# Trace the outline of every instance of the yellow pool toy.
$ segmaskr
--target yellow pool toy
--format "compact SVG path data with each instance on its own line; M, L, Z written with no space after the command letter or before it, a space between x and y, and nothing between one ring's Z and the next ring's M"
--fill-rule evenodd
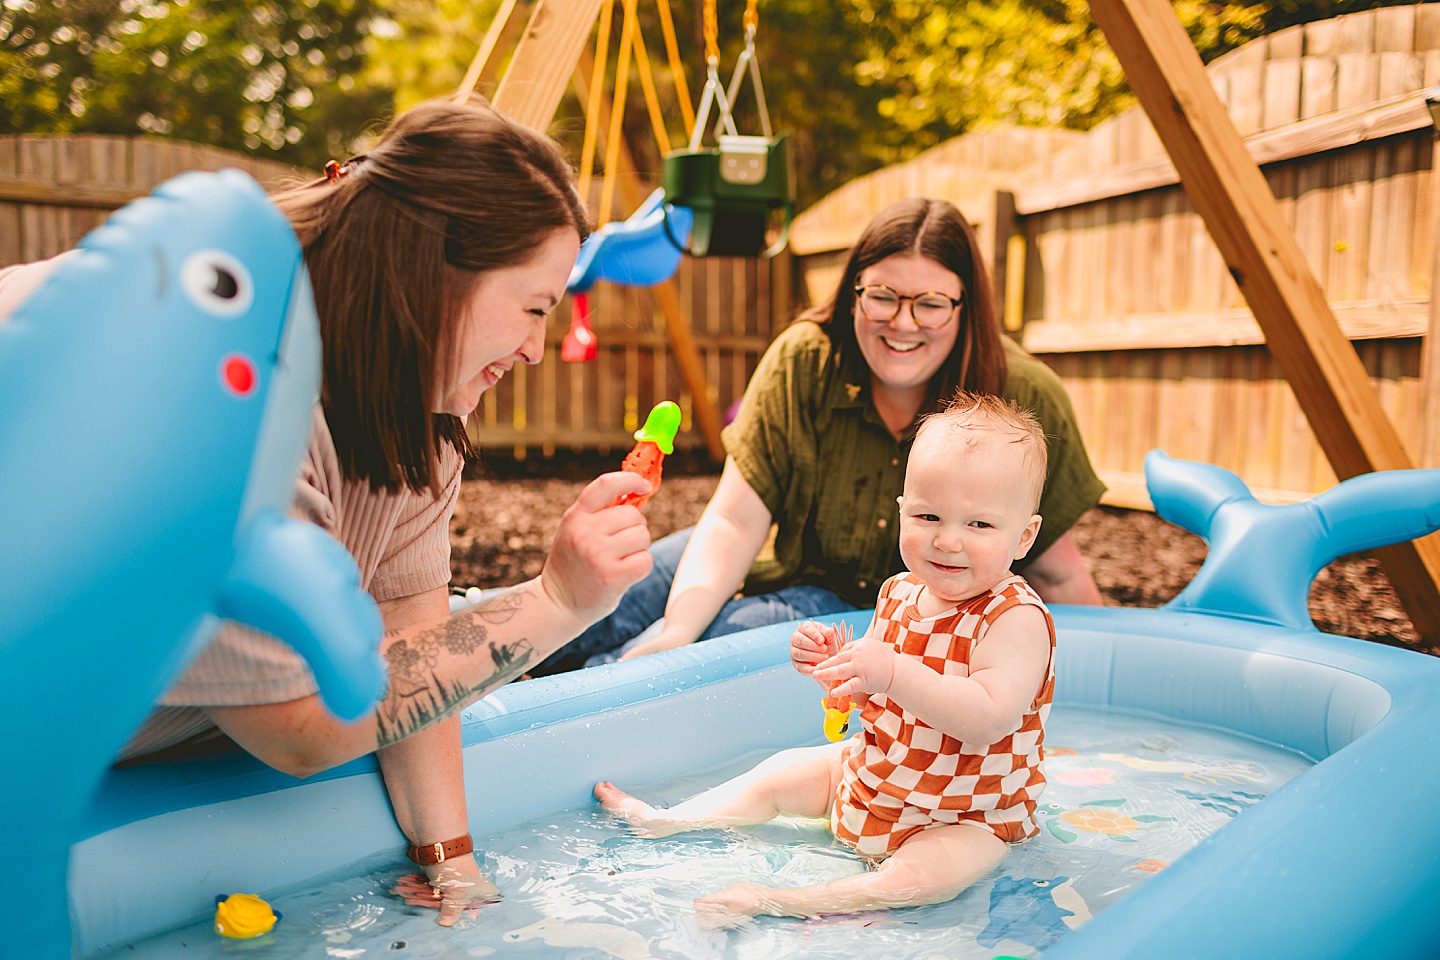
M214 930L221 936L233 939L251 939L269 932L281 918L266 901L252 894L233 894L227 897L216 896L216 912Z
M821 701L825 711L823 726L824 735L831 742L837 742L845 737L848 732L850 715L852 706L849 696L837 698L829 696L824 696Z
M823 732L829 742L837 742L845 737L849 729L850 714L853 707L851 699L848 695L839 697L833 696L833 690L845 681L838 680L831 683L830 687L832 694L821 698L824 711ZM841 623L837 625L837 637L840 648L853 640L853 630L847 623Z

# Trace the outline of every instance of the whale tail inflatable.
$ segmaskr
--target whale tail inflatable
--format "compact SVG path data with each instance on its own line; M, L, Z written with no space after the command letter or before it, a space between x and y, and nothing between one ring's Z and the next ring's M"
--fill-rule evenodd
M1440 469L1389 471L1359 475L1299 504L1265 505L1255 499L1242 479L1229 470L1210 464L1179 460L1154 449L1145 458L1146 481L1157 515L1204 538L1211 549L1200 572L1167 607L1236 615L1299 629L1314 629L1308 611L1308 589L1318 572L1342 555L1414 539L1440 529Z

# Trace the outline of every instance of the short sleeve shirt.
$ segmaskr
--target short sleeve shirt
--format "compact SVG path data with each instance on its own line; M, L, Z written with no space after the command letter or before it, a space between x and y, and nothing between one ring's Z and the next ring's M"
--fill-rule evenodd
M345 479L323 412L316 408L310 445L297 479L293 514L321 526L345 546L359 565L362 587L378 601L397 599L445 586L451 580L449 521L459 494L463 459L446 445L439 469L444 485L438 496L429 492L371 490L368 481ZM265 704L299 699L318 691L314 678L305 661L286 644L257 630L227 622L181 677L163 694L159 707L122 753L122 758L144 755L214 729L201 707Z
M753 596L797 584L823 586L859 607L873 607L880 584L903 569L898 547L899 510L895 499L901 495L911 439L896 440L884 423L872 399L868 374L859 358L842 357L821 325L801 320L783 331L762 357L735 418L722 434L728 455L771 513L776 527L773 557L763 556L751 569L742 592ZM1027 559L1016 563L1017 572L1047 549L1099 500L1105 489L1090 464L1069 399L1054 372L1004 337L1008 373L1002 396L1035 414L1046 434L1049 463L1039 512L1045 521Z

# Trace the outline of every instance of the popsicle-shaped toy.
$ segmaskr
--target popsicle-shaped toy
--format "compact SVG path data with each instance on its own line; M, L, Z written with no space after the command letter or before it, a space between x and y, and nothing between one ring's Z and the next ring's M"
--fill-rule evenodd
M651 488L647 494L624 494L617 502L621 504L631 504L642 508L660 487L663 462L666 455L673 453L673 441L681 421L681 412L679 407L671 401L662 401L651 410L643 426L634 435L637 442L622 463L621 470L639 474L650 482Z
M833 690L845 681L836 679L830 686L832 693L822 698L822 705L825 711L823 729L826 738L831 742L838 742L848 733L850 716L853 706L850 696L846 695L837 697L833 695ZM853 637L853 631L849 624L839 623L837 627L838 642L841 647L850 642Z
M821 699L825 712L823 730L826 737L830 742L837 742L845 737L849 729L849 722L852 705L849 696L836 697L828 696ZM841 681L836 681L834 685L838 685Z

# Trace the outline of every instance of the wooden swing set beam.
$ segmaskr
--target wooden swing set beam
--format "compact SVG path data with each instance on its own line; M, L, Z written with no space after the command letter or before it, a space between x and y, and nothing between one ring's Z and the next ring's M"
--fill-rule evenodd
M1090 0L1091 11L1116 54L1131 87L1175 166L1187 195L1204 222L1248 304L1335 474L1342 480L1363 473L1414 467L1351 342L1343 335L1325 295L1261 173L1210 82L1195 49L1166 0ZM1376 551L1417 632L1433 645L1440 637L1440 534Z
M540 130L548 128L578 64L588 60L588 40L604 0L537 0L493 100L494 106L512 118ZM683 379L691 393L693 415L711 457L719 463L726 457L721 437L722 419L712 398L674 279L651 287L653 298L665 317L667 333ZM623 165L634 166L622 141Z

